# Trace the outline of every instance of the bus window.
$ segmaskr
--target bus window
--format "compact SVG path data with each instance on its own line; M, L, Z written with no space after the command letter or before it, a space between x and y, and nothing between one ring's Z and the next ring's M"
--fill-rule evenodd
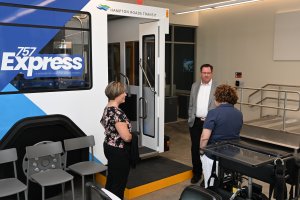
M74 11L62 9L31 6L13 5L6 4L0 6L0 29L1 37L0 48L2 52L0 56L1 62L0 74L1 78L0 83L0 89L1 93L18 93L41 92L75 90L89 89L92 87L91 40L91 17L88 12Z

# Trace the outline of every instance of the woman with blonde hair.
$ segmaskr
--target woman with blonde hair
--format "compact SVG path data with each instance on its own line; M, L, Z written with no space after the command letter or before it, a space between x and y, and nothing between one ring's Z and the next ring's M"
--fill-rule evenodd
M131 131L131 125L129 120L126 115L119 107L119 105L125 102L126 93L125 92L126 90L125 85L120 82L113 81L106 86L105 93L108 98L108 102L104 110L103 115L100 122L103 126L105 130L104 153L108 161L108 172L106 184L105 188L116 195L123 200L124 192L126 186L130 168L129 152L126 150L125 145L126 142L130 142L132 138Z

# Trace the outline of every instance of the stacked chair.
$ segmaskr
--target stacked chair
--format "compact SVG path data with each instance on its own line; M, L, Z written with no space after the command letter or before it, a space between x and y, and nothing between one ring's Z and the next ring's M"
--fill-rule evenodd
M16 166L16 162L18 158L17 156L17 152L15 148L11 148L11 149L0 150L0 164L11 163L13 163L14 175L14 177L0 179L0 197L5 197L10 196L16 194L18 199L19 200L19 194L20 192L24 192L25 198L25 200L27 200L27 186L20 181L18 180L17 175Z
M26 154L28 161L27 172L27 185L28 189L30 180L35 182L42 187L42 200L45 200L45 186L51 186L61 184L62 186L62 194L64 197L64 187L66 182L71 182L72 194L73 200L75 200L74 193L74 189L73 176L65 171L63 171L61 154L63 153L63 150L61 142L50 142L48 143L44 143L26 147Z
M98 163L94 161L94 153L93 148L95 144L94 136L90 135L92 136L87 136L69 139L64 140L65 154L65 164L66 170L69 170L81 176L82 180L82 200L86 199L85 198L85 176L89 175L93 175L93 179L95 183L95 174L101 172L105 171L107 168L105 165ZM92 160L90 161L85 161L73 164L68 166L67 163L67 156L69 151L71 151L81 149L87 149L85 148L89 148L91 155Z

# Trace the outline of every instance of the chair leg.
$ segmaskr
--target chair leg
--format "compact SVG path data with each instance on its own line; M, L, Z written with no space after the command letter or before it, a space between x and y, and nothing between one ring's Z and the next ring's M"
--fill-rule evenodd
M74 189L74 183L72 178L71 183L72 195L72 199L75 200Z
M17 199L20 200L20 197L18 192L17 195Z
M45 189L43 185L42 188L42 200L45 200Z
M62 199L64 199L64 198L65 194L64 196L65 187L65 183L63 183L62 186Z
M27 190L24 190L24 194L25 200L28 200Z
M83 174L82 179L82 200L84 200L85 192L84 190L85 186L85 177Z
M29 188L29 181L27 181L27 189L24 191L26 191L26 195L25 199L28 200Z

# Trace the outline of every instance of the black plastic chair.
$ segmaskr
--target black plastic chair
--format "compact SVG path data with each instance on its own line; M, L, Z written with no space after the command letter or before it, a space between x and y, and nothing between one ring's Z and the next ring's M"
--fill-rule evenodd
M85 185L86 189L86 200L91 200L93 195L92 196L92 191L94 191L96 196L99 197L100 200L121 200L121 199L109 191L104 188L99 188L96 184L89 182L88 181Z
M25 200L27 200L27 186L20 181L19 181L17 177L16 164L16 160L18 159L17 154L17 152L15 148L11 148L11 149L0 150L0 164L8 163L12 162L13 164L14 173L14 177L8 178L0 179L0 197L5 197L16 194L18 199L19 200L19 194L20 192L24 192L25 198Z
M65 154L65 156L66 170L70 170L75 173L81 176L82 180L82 200L84 200L85 191L84 190L85 180L85 176L89 175L93 175L93 179L95 183L95 179L94 175L97 173L105 171L108 168L104 165L96 162L94 160L93 146L94 148L95 144L94 136L90 135L92 136L87 136L69 139L64 140ZM69 166L67 166L67 155L68 151L70 151L79 149L89 148L91 153L92 159L91 161L85 161L73 164Z
M216 193L212 191L199 186L200 185L189 185L191 186L187 186L183 191L180 197L180 200L222 200L222 197Z
M42 200L46 199L45 198L45 187L55 185L62 184L62 194L64 197L64 183L71 181L72 194L73 200L75 200L74 193L74 189L73 176L62 169L61 155L63 152L63 150L61 142L48 142L50 143L39 144L32 146L26 146L26 155L28 159L27 174L27 186L29 189L29 179L39 184L42 188Z

